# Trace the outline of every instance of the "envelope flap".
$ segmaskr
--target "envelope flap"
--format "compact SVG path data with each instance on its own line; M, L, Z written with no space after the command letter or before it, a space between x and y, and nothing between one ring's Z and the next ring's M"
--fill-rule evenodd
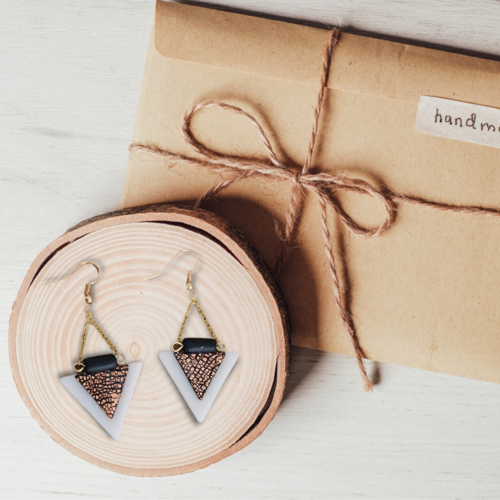
M156 8L155 43L157 51L165 57L317 85L320 77L323 50L331 34L326 30L199 7L159 1ZM487 60L343 33L334 54L328 87L333 89L378 96L417 103L422 94L499 107L500 63Z
M500 107L500 96L497 89L500 82L500 62L376 39L348 34L342 34L340 46L335 50L329 82L329 88L371 95L377 95L397 100L417 103L422 95L446 98L491 106Z
M323 49L329 38L329 31L260 18L181 4L159 1L156 8L155 31L155 45L158 52L166 57L242 71L309 83L317 83L320 75Z

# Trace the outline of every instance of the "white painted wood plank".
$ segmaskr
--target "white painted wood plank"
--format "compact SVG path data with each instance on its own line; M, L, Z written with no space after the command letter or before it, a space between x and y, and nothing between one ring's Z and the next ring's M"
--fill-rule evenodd
M498 498L500 494L500 386L389 365L381 365L381 382L370 396L362 392L353 359L294 347L291 379L287 397L272 424L258 440L242 452L194 475L143 479L119 476L81 461L50 440L29 415L12 382L7 353L7 324L11 306L27 267L42 248L70 226L90 216L118 207L154 8L153 0L125 0L74 2L59 0L32 2L2 1L0 21L0 180L2 284L0 291L1 342L0 357L0 428L0 480L3 499L104 498L228 498ZM417 0L408 3L402 0L255 0L243 2L225 0L216 3L227 7L328 24L339 24L347 30L496 57L500 57L500 2L493 0L478 2Z

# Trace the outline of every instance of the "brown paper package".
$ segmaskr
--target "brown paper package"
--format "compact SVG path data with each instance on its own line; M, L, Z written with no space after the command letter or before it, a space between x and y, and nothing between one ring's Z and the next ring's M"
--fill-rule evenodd
M367 239L350 233L332 213L331 230L344 284L348 284L348 300L362 347L370 359L500 383L500 220L435 211L417 206L400 206L394 226L380 238ZM344 173L403 194L446 203L500 208L500 149L416 133L415 126L419 97L428 95L500 108L500 63L342 33L334 54L320 127L319 146L314 159L315 171ZM159 2L148 53L133 141L193 157L195 153L184 143L180 131L181 117L190 106L210 98L239 106L258 118L284 162L299 167L305 162L321 70L321 60L329 31L191 6ZM293 249L279 276L291 312L294 345L352 355L352 347L335 308L321 231L318 201L307 197ZM278 254L281 242L275 234L274 220L280 221L288 206L290 186L257 179L235 183L204 205L241 229L271 265ZM121 207L166 202L192 203L221 177L200 167L171 164L137 150L130 157ZM194 116L193 129L198 140L218 152L257 158L266 154L256 130L243 118L218 109L203 109ZM366 227L376 227L385 218L381 207L369 197L351 194L339 196L346 211Z

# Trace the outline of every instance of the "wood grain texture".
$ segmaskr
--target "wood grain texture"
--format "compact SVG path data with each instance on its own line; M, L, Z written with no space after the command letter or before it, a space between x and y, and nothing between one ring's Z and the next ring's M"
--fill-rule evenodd
M25 2L3 0L0 21L0 61L5 71L0 72L0 196L2 279L0 307L2 349L0 353L0 427L0 479L4 499L100 498L135 499L180 498L184 499L405 498L498 498L500 494L500 386L391 365L380 365L381 381L369 397L360 390L358 374L351 358L293 347L291 375L284 401L267 430L250 447L210 467L184 476L157 478L124 477L96 467L63 450L41 430L22 401L12 379L7 350L7 325L12 305L29 266L40 251L67 228L90 216L117 208L120 199L154 9L154 0L67 2L60 0ZM495 0L478 2L418 0L255 0L244 2L221 0L216 3L224 7L315 23L339 24L344 30L495 58L500 58L500 3Z
M33 416L54 440L78 456L96 465L125 474L141 476L162 476L186 473L211 464L242 449L260 435L274 415L282 398L288 372L289 333L288 314L280 291L267 267L241 233L210 212L166 205L158 205L110 213L81 222L43 250L29 269L15 304L10 322L9 347L11 364L17 388ZM103 275L93 287L93 317L130 362L140 360L144 365L119 441L113 441L62 387L58 378L71 374L80 343L82 323L84 319L82 289L96 275L91 266L50 287L40 286L67 275L75 266L84 261L95 262ZM218 396L206 420L200 425L193 417L159 362L158 352L169 349L176 339L189 300L185 286L189 255L182 256L165 275L148 282L143 279L159 272L178 251L187 248L199 255L200 263L192 277L199 302L214 328L229 350L240 353L240 359ZM86 356L105 353L109 350L98 334L90 329L86 347ZM193 336L208 335L200 315L189 318L186 329Z

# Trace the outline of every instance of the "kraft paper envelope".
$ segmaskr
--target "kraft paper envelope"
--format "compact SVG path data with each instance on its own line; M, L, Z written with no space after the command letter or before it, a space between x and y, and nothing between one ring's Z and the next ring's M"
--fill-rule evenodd
M362 346L368 358L500 383L500 219L453 214L407 205L399 207L395 225L381 237L369 239L350 233L332 212L330 225L344 284L348 283L350 307ZM447 203L500 208L500 149L415 131L420 96L431 96L500 109L500 63L346 34L342 34L334 53L320 130L319 147L314 160L315 171L345 173L399 193ZM159 2L147 59L133 142L152 145L188 156L197 156L182 140L179 124L186 109L203 100L214 99L237 105L254 115L267 131L277 151L287 164L301 166L305 161L321 71L321 57L330 32L324 30L190 6ZM279 276L291 312L294 345L352 355L350 343L336 312L321 232L318 201L308 195L293 250ZM288 206L290 186L256 178L232 185L204 206L231 221L246 234L271 265L281 246L274 229L274 219L281 220ZM221 177L196 166L171 165L142 151L131 152L122 205L128 207L161 202L192 203ZM234 155L265 157L265 151L255 129L243 118L221 110L203 109L192 119L196 138L212 149ZM381 206L366 195L339 195L345 210L366 227L377 227L385 217Z

